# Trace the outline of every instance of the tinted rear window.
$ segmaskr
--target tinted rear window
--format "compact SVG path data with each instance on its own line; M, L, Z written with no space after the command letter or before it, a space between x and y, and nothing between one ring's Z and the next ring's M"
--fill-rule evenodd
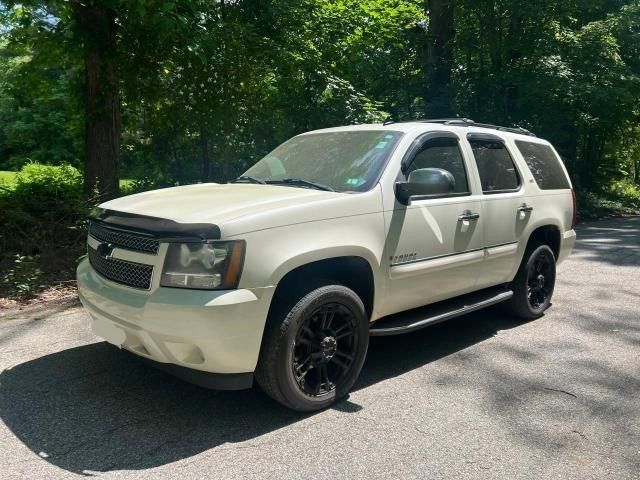
M551 147L547 145L522 141L515 141L516 144L531 172L539 188L544 190L557 189L569 189L570 185L557 157Z

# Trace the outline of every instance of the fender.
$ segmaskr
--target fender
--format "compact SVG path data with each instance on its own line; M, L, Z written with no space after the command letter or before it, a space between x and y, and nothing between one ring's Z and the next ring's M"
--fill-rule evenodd
M528 224L520 238L520 241L518 245L518 253L517 253L519 260L516 269L511 273L514 277L524 256L525 250L533 232L540 227L551 226L556 227L560 233L560 237L562 242L562 233L564 230L562 225L558 218L550 217L539 218L531 224Z
M364 259L371 269L374 283L374 299L373 312L377 311L380 304L384 296L380 294L383 287L381 267L380 261L373 251L362 246L354 245L346 245L341 247L332 247L320 250L310 250L294 256L288 259L275 270L271 278L271 285L276 285L289 273L300 267L304 266L317 261L335 259L343 257L355 257Z

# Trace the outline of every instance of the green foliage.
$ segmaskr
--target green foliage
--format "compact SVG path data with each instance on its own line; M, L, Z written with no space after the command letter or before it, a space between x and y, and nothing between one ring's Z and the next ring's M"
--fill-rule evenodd
M0 186L5 186L5 187L10 185L14 182L16 174L15 172L11 171L0 171Z
M64 56L59 57L60 63L51 65L52 55L57 54L56 50L35 50L27 43L9 42L1 40L4 32L0 29L0 168L15 170L30 161L54 164L68 163L77 164L82 153L82 131L81 102L77 95L77 71L70 63L64 61ZM0 24L4 19L10 26L12 21L21 21L21 17L9 19L0 14ZM48 40L42 47L49 46Z
M224 181L235 176L287 138L306 130L344 124L379 121L389 115L384 103L404 102L403 88L417 70L417 57L409 41L410 27L425 16L417 1L367 2L344 1L261 2L245 1L195 7L202 9L199 16L190 18L188 35L181 37L163 37L164 46L151 71L140 72L139 59L123 59L127 79L124 83L123 94L127 108L124 112L123 174L135 177L149 176L186 183L207 179L203 173L203 157L211 158L209 179ZM122 40L129 42L137 32L131 31ZM130 75L126 73L130 65L135 71Z
M627 180L619 180L613 182L608 189L611 196L621 202L622 205L637 212L640 211L640 189L637 185L632 183Z
M4 288L10 287L20 294L31 294L38 285L40 276L44 274L59 274L73 267L73 259L77 257L86 238L83 220L91 206L82 196L82 177L77 169L68 165L53 166L31 163L24 166L17 174L13 183L7 188L0 189L0 269L8 273L4 280Z
M129 195L151 190L168 187L173 185L160 179L146 176L137 179L131 180L124 184L121 183L121 191L122 195Z
M629 215L640 215L640 206L636 200L629 202L629 197L608 193L610 192L579 192L577 199L578 214L580 221L591 220L612 216ZM633 196L638 196L638 190L636 189Z
M291 135L307 130L349 123L377 122L389 115L399 119L425 116L425 58L431 26L423 0L293 0L214 2L178 0L115 1L90 3L97 8L107 7L117 17L118 33L116 54L121 78L122 118L122 174L135 178L154 178L153 185L230 179ZM522 125L553 141L565 158L575 184L584 189L604 188L613 180L625 179L639 184L640 132L636 127L640 114L640 2L634 0L607 2L602 0L558 1L457 0L452 39L455 68L446 89L457 114L493 123ZM18 168L30 159L52 164L77 162L82 156L82 56L89 37L79 21L74 1L4 3L0 9L5 25L0 53L0 168Z
M37 265L33 257L16 254L13 258L13 263L7 269L3 276L3 281L6 286L15 291L21 296L28 296L32 295L41 287L40 283L42 278L43 272Z
M434 19L428 17L429 2L421 0L247 0L215 2L200 0L115 0L90 2L33 1L0 3L0 168L16 169L29 162L79 165L83 156L83 61L92 38L76 7L105 8L115 16L118 24L116 45L102 45L116 58L120 77L122 124L121 175L141 180L123 192L209 180L224 181L235 176L282 141L302 131L349 123L378 122L390 115L399 120L428 116L425 99L426 57ZM454 58L450 84L445 86L456 114L482 121L527 127L552 141L562 154L578 189L610 193L614 181L640 185L640 2L636 0L529 1L525 0L456 0L452 42Z
M16 176L11 199L19 205L23 213L31 219L45 221L53 223L73 217L82 201L82 175L76 168L69 165L52 166L35 163L29 163L20 170Z
M80 172L74 167L67 165L54 166L28 163L15 176L13 184L7 189L1 190L0 201L0 222L4 227L0 233L0 243L5 251L21 247L26 251L38 252L38 244L51 238L75 223L86 209L85 201L82 195L82 178Z
M17 174L19 172L9 171L0 171L0 186L4 186L6 188L12 187L16 180ZM132 184L133 180L131 179L120 179L120 185L121 189L125 189Z
M600 1L560 2L545 0L535 3L519 0L507 2L496 0L480 2L462 0L459 4L458 34L455 39L455 53L461 68L454 72L453 88L458 111L477 120L522 125L551 140L565 158L575 184L582 189L595 189L610 182L609 176L602 176L599 172L616 170L637 182L633 170L640 160L639 155L629 157L614 149L626 140L640 146L640 136L636 132L632 138L626 137L626 132L639 122L640 66L638 59L640 40L640 11L638 2L604 2Z
M71 191L76 194L80 193L78 187L82 181L82 176L78 169L72 166L63 164L58 166L45 165L34 162L25 165L17 174L15 179L16 187L16 191L23 190L27 193L38 189L52 193L56 193L62 190Z

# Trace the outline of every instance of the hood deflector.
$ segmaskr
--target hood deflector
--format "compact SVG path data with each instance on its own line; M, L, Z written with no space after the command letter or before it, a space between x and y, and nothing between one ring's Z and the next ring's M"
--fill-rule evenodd
M209 240L216 240L221 238L221 232L218 225L207 223L179 223L172 220L156 217L133 214L98 208L89 217L90 221L97 222L107 227L145 235L164 242L205 242Z

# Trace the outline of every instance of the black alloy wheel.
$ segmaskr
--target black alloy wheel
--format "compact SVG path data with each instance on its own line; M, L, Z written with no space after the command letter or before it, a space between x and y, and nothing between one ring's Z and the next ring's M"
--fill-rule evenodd
M340 382L345 378L352 367L355 359L358 341L358 336L355 317L348 307L339 303L328 303L321 306L304 320L298 329L293 346L292 364L293 374L300 389L307 395L314 397L326 395L333 391Z
M555 285L556 273L556 262L554 253L547 244L533 243L528 246L520 267L511 285L514 295L505 305L509 311L521 319L530 320L539 318L550 305Z
M369 332L369 318L361 298L352 290L342 285L327 284L300 294L297 299L290 295L278 298L267 321L255 377L264 392L275 400L289 408L300 411L316 411L327 407L337 400L346 396L360 374L368 350Z
M553 290L555 279L555 260L552 254L543 249L532 261L528 271L527 284L527 299L532 310L537 311L546 304Z

